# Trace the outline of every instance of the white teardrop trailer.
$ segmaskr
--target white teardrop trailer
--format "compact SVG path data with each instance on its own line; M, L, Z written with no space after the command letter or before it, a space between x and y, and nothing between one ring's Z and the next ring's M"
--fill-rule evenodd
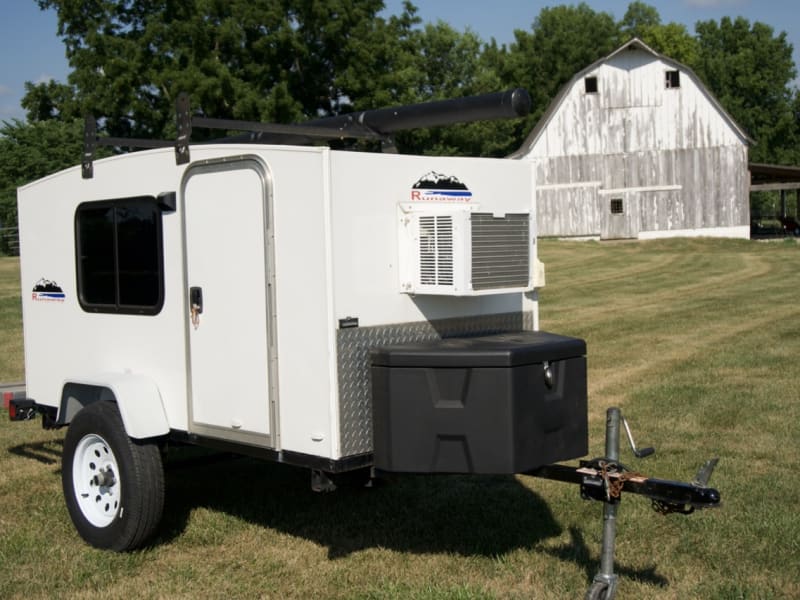
M158 526L165 497L161 450L170 441L218 448L311 468L314 489L331 490L340 473L526 473L580 484L583 496L604 501L606 521L601 569L590 594L612 598L617 583L613 570L614 516L622 489L651 497L661 510L686 512L719 503L719 493L706 486L713 464L692 485L633 476L618 463L620 422L618 410L609 411L606 456L574 467L551 464L584 456L588 450L585 342L539 331L537 289L544 284L544 269L538 259L533 172L529 161L352 152L302 144L321 139L368 137L391 147L391 134L400 129L527 114L530 101L523 89L498 94L365 112L298 125L274 125L211 120L190 115L188 97L178 98L178 141L166 142L97 138L93 120L88 120L83 164L21 187L18 198L27 397L10 403L12 420L42 415L45 428L68 426L63 453L63 486L69 513L80 535L93 546L123 551L142 545ZM189 144L192 126L251 131L216 143ZM154 147L93 162L94 147L98 144Z

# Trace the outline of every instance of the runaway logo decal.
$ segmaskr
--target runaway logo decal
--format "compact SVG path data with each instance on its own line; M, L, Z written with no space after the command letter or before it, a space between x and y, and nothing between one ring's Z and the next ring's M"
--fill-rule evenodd
M42 278L37 282L32 291L32 298L34 301L55 302L63 302L65 298L65 294L55 281L53 281Z
M432 171L422 177L412 186L411 195L411 201L418 202L470 202L472 198L472 192L460 181L455 176L445 175Z

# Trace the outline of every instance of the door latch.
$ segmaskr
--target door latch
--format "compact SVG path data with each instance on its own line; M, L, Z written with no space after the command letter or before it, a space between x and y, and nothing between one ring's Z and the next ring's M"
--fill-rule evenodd
M190 313L191 322L195 330L199 327L199 316L203 311L203 303L202 288L200 287L194 286L189 289Z

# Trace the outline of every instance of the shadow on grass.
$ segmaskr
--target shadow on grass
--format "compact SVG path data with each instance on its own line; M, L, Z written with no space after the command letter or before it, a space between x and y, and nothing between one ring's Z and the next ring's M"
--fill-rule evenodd
M572 526L569 530L570 538L570 543L554 548L542 548L544 552L565 561L570 561L582 567L586 571L587 579L592 580L599 570L599 560L592 560L593 553L586 544L582 532ZM614 572L621 577L660 587L667 587L669 582L666 578L656 573L655 565L638 570L614 564ZM596 552L599 554L599 546Z
M224 512L252 523L313 541L328 548L329 557L335 559L365 548L383 547L398 551L419 553L446 552L464 555L497 556L518 548L531 548L543 540L560 534L561 530L545 501L510 476L401 476L372 488L340 488L330 494L311 492L309 470L244 458L216 460L209 463L180 461L174 465L167 462L167 492L160 542L178 537L185 530L191 511L198 507Z
M199 506L221 511L249 522L313 541L327 548L329 557L335 560L362 549L380 547L402 552L423 553L454 553L462 555L498 556L517 549L534 549L543 541L561 534L561 528L544 500L511 476L399 476L374 488L339 488L334 493L322 494L311 492L309 470L244 458L206 462L167 463L167 496L161 542L179 536L185 530L191 511ZM579 529L570 528L571 543L555 548L537 548L562 560L574 562L584 569L590 581L597 572L600 548L589 550ZM641 570L617 566L615 572L624 577L663 587L668 585L668 580L657 574L654 566Z
M31 459L46 465L60 464L63 446L63 440L50 440L38 442L25 443L8 448L8 453L21 457Z
M534 549L543 541L561 534L561 530L548 505L542 499L511 476L399 476L374 488L342 487L331 493L315 493L310 490L310 470L227 454L211 454L200 448L187 448L171 453L165 464L167 487L164 515L153 547L176 538L185 532L192 510L202 507L228 514L250 523L313 541L327 548L330 559L337 559L366 548L386 548L401 552L424 553L454 553L466 556L498 556L517 549ZM537 549L561 560L574 562L584 570L590 581L598 570L597 552L588 548L579 529L570 528L570 542L558 547ZM7 449L9 453L47 465L60 465L62 439L21 444ZM668 580L656 573L655 567L637 570L617 565L615 571L623 577L662 587L668 586Z

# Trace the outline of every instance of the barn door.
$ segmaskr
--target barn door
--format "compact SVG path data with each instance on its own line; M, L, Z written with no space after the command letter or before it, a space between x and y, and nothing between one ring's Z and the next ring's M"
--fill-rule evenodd
M601 239L625 239L638 237L640 216L639 211L639 199L637 194L628 192L611 195L607 194L598 195L599 211L601 215Z
M186 265L186 299L185 303L190 372L188 377L190 430L195 433L276 448L275 428L277 408L275 379L276 359L274 313L274 287L272 263L269 173L265 165L254 157L202 162L189 166L183 182L183 219Z

